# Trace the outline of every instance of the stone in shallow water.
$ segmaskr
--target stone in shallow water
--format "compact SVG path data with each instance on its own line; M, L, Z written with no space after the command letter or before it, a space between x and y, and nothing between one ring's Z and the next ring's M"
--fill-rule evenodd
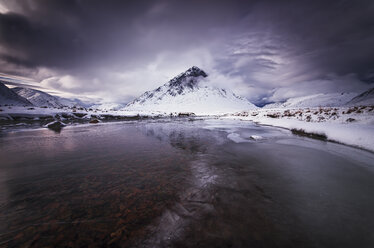
M93 119L89 121L89 123L94 124L100 123L99 122L99 120L95 119Z
M59 121L55 121L50 123L49 123L45 126L48 128L56 132L60 132L64 126L65 126L67 125Z

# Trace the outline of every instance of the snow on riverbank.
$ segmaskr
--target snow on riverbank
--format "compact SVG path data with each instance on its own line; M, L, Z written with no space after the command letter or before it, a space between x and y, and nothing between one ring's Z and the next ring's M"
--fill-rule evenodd
M34 118L50 116L54 117L57 115L61 115L65 114L70 115L75 115L79 118L98 118L109 115L114 116L135 116L139 114L142 115L141 113L132 111L107 111L94 109L80 108L71 108L67 107L61 108L48 108L36 107L6 106L0 106L0 120L5 120L10 118L11 121L12 116L15 116L27 118L36 117ZM152 113L148 113L147 116L152 116Z
M280 127L292 130L299 134L315 134L319 137L325 137L329 140L366 149L374 152L374 106L363 106L359 107L338 107L287 109L257 109L246 112L222 116L226 118L253 121L260 124ZM76 122L83 123L96 123L100 120L116 120L139 119L146 117L169 116L165 113L157 112L121 111L105 111L81 108L48 108L7 106L0 106L0 124L2 123L16 125L20 122L40 122L43 126L57 120L65 124L71 124ZM255 140L261 139L261 137L250 137ZM230 136L233 140L239 137ZM174 112L174 116L181 115Z
M243 112L224 117L227 118L253 121L263 125L268 125L285 128L296 131L303 131L306 133L316 134L322 136L326 136L329 140L366 149L374 152L374 106L365 106L361 107L320 108L286 109L263 109L247 112Z

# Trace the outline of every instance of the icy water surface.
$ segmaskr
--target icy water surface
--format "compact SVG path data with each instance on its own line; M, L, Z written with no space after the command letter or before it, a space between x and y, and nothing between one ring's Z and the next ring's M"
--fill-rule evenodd
M67 127L59 133L44 129L0 133L0 247L374 247L374 156L370 153L341 145L294 136L286 130L257 126L248 122L216 120L201 120L175 119L152 121L127 122Z

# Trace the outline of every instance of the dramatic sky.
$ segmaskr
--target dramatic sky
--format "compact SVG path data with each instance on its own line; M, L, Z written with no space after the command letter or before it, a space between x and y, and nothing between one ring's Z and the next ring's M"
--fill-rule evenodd
M246 1L242 0L218 1L191 0L187 1L167 0L128 1L78 0L0 0L0 78L11 78L15 84L25 84L64 96L95 100L101 102L115 102L126 103L145 91L154 89L195 64L209 74L208 84L228 88L257 104L282 100L292 97L324 92L360 92L374 85L374 0L319 1L287 0L261 1Z

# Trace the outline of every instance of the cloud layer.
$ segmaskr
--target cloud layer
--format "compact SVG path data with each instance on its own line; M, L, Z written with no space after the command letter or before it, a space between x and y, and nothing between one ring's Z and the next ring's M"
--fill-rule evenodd
M374 75L374 5L372 1L197 1L125 1L68 0L60 1L36 0L32 1L16 0L10 1L0 0L0 72L6 75L29 77L39 82L38 86L68 96L82 96L103 101L124 103L146 91L152 89L195 64L208 72L210 76L209 83L228 88L258 104L314 93L340 91L361 91L372 86Z

